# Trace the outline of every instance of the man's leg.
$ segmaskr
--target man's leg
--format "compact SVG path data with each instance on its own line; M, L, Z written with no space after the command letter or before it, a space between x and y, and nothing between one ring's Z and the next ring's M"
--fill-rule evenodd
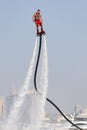
M36 27L37 35L39 32L38 23L37 25L36 23Z
M42 32L43 32L43 28L42 23L40 23L41 31Z
M46 34L44 30L43 31L43 27L41 23L41 32L42 34Z
M41 32L43 32L43 26L41 24Z

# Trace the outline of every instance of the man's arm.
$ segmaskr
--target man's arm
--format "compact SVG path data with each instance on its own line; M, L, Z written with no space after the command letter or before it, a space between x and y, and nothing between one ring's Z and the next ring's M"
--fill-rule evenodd
M32 15L32 20L35 21L35 19L36 13L34 13L33 17Z

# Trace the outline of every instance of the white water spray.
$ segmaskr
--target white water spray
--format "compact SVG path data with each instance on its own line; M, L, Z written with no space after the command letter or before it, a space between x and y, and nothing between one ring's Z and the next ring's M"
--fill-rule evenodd
M43 48L42 53L42 59L41 70L40 77L39 82L40 80L40 86L38 87L38 91L40 94L40 99L39 110L40 114L39 119L40 117L39 121L40 120L40 127L42 127L41 124L44 122L42 122L45 116L45 105L47 93L48 83L48 65L47 50L46 42L46 38L45 35L43 40L42 47L43 47L42 50Z
M25 97L26 94L28 89L29 89L29 85L33 72L33 70L35 59L37 47L37 37L36 40L34 50L32 59L27 73L27 76L26 76L24 84L19 93L17 99L14 103L12 107L9 115L7 120L6 125L7 126L12 123L12 124L16 122L14 121L18 121L17 120L20 115L19 114L20 108L24 101Z
M45 111L44 108L46 99L48 83L48 66L47 51L46 42L46 38L44 35L43 52L42 60L41 75L41 83L39 79L40 85L39 89L40 95L39 93L35 93L35 92L31 94L27 95L29 96L26 95L28 90L30 89L29 86L32 76L34 67L34 65L36 56L37 48L37 39L36 37L36 41L35 45L32 59L28 70L26 78L24 84L19 93L17 98L12 107L9 115L5 125L4 126L4 130L17 130L15 129L20 130L20 129L22 130L26 128L26 129L35 130L39 130L41 126L41 122L43 119ZM25 128L25 124L22 124L27 120L23 120L25 119L25 116L29 116L28 121L26 126ZM23 118L21 127L19 129L18 123L20 123L21 122L17 122L21 119L21 117Z
M42 106L43 110L43 117L45 112L44 109L44 108L46 100L47 93L48 83L48 61L47 50L46 37L44 36L43 50L42 62L41 75L41 83L40 92L42 95L43 101L42 99L43 108Z
M45 108L44 110L45 105L47 92L48 82L48 66L47 51L46 43L46 39L45 36L42 44L43 48L42 54L43 52L42 56L42 60L39 60L43 62L42 63L41 70L40 79L37 80L40 82L39 86L37 85L38 92L37 95L33 95L32 101L32 105L30 106L32 106L31 113L31 125L34 127L31 129L35 130L39 130L41 126L41 124L45 114Z

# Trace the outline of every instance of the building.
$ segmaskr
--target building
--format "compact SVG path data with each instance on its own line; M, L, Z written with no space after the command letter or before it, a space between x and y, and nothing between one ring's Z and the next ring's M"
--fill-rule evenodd
M74 109L75 114L82 113L82 106L78 105L76 105Z
M4 98L0 97L0 119L2 117L3 113L3 99Z

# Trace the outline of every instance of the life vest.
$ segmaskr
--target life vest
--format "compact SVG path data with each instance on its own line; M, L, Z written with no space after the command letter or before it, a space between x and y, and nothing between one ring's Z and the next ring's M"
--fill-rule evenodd
M41 17L40 13L37 13L36 11L35 20L39 20Z

